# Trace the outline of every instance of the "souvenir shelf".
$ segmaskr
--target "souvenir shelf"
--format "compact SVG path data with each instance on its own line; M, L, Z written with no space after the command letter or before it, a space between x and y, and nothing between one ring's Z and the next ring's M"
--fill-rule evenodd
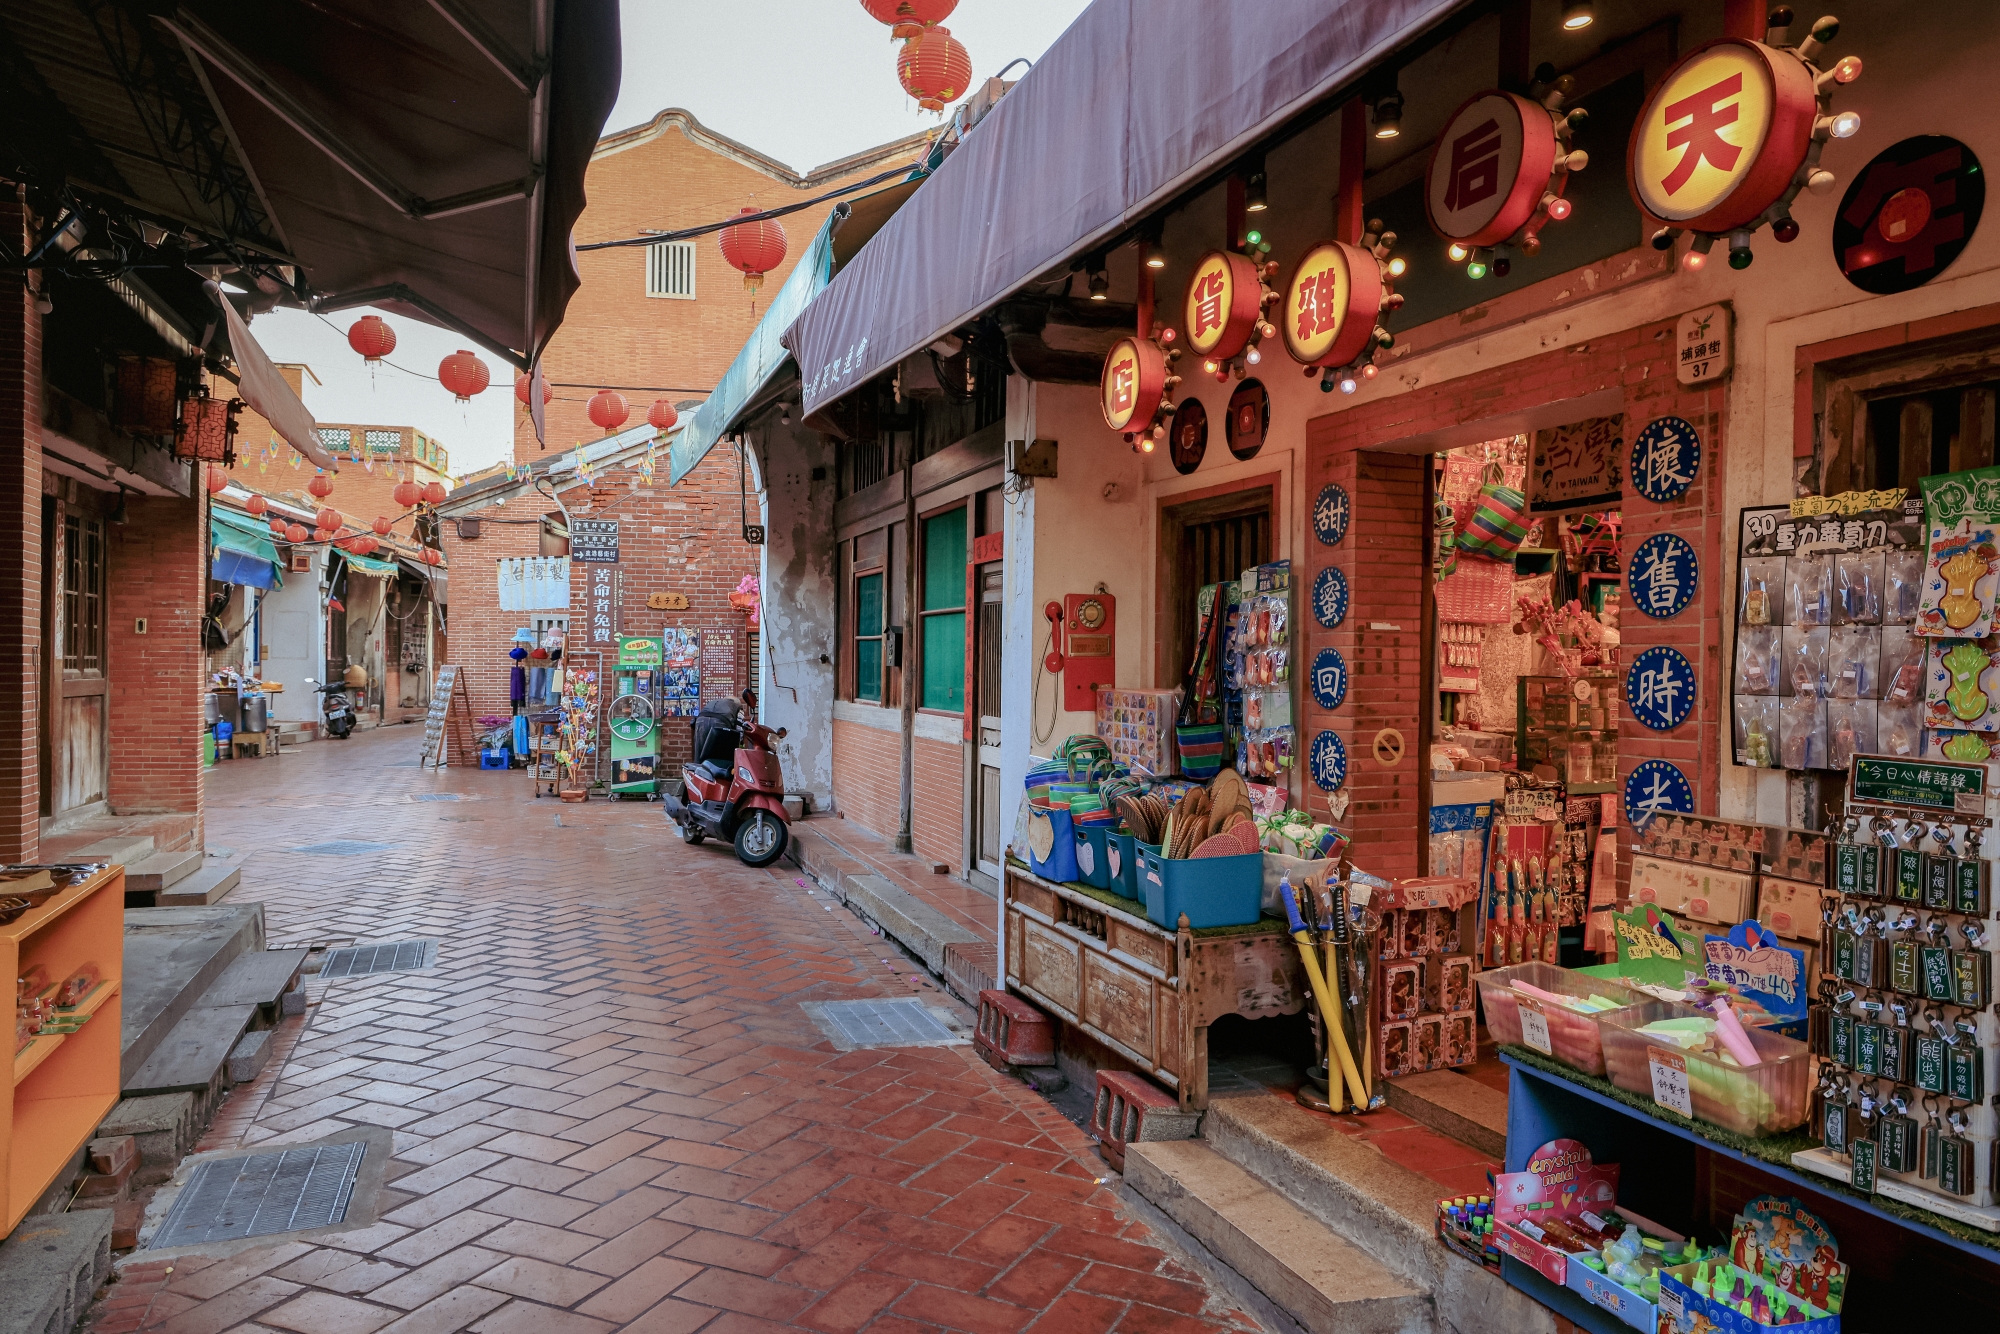
M0 1101L0 1236L7 1235L47 1190L119 1099L124 870L114 864L61 891L0 929L0 967L7 978L20 978L38 967L56 985L93 965L101 980L69 1014L88 1017L73 1033L42 1035L14 1054L9 1097Z
M1524 771L1544 762L1552 765L1572 794L1582 789L1610 790L1595 786L1615 782L1618 758L1617 741L1618 728L1617 707L1619 685L1614 672L1590 671L1573 680L1558 676L1531 676L1517 679L1517 756Z

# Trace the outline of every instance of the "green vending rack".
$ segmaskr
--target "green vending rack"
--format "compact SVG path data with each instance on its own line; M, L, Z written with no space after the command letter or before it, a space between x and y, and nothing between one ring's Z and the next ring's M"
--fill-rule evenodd
M658 766L663 654L661 639L656 636L621 636L611 701L606 712L610 728L611 792L612 796L650 799L658 793Z

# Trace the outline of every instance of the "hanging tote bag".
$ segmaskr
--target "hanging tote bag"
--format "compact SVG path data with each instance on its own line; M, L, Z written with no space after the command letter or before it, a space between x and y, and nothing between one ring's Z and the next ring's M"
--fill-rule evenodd
M1530 522L1523 493L1504 485L1499 464L1489 467L1474 513L1465 530L1456 537L1456 551L1461 556L1511 563L1525 536Z

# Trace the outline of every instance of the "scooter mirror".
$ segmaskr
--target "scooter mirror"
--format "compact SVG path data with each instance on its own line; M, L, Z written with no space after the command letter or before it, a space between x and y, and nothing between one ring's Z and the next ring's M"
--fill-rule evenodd
M775 734L778 738L782 739L787 736L787 729L780 727Z

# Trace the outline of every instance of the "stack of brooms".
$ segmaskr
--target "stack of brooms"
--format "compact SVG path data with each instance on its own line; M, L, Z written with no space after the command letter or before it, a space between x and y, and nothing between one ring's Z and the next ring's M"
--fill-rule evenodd
M1262 848L1246 785L1233 769L1225 769L1205 788L1192 788L1172 807L1158 792L1122 794L1114 802L1127 830L1143 843L1159 847L1162 858L1187 859L1261 854Z

